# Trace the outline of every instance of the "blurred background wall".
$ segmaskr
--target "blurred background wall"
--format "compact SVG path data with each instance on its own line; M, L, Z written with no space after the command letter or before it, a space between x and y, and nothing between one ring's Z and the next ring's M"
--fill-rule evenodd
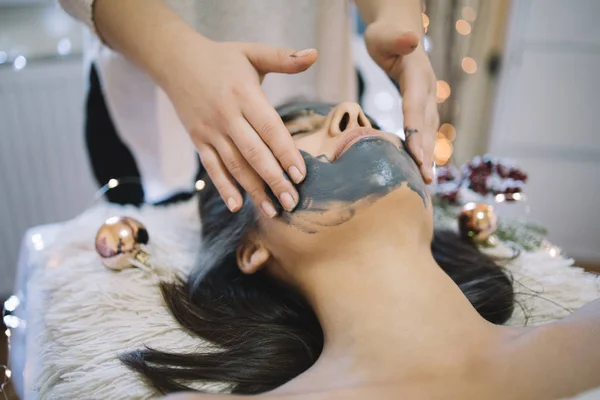
M504 62L492 111L492 119L487 140L488 148L491 153L516 159L530 177L526 190L532 217L541 222L549 229L551 239L582 265L598 266L600 262L600 215L596 208L600 200L600 138L597 119L600 108L600 0L514 0L507 26L508 34L503 58Z
M600 2L595 0L452 0L442 1L433 0L425 2L428 6L424 18L432 45L431 58L439 80L438 88L441 122L450 124L442 127L437 149L441 163L450 155L449 162L460 164L479 154L488 152L492 155L514 159L530 176L525 190L528 216L548 228L551 240L561 247L580 264L597 270L600 263L600 217L595 208L600 200L600 137L597 132L598 94L600 90Z
M85 83L81 56L83 29L74 22L52 1L14 0L0 0L0 188L2 194L0 200L0 299L12 291L20 243L26 228L71 218L91 203L95 190L85 153L82 130ZM36 246L44 246L40 241Z
M438 138L436 157L439 163L461 164L476 155L487 152L514 159L529 175L529 183L525 190L530 217L549 228L550 239L580 261L600 265L600 217L595 208L600 199L600 139L595 130L600 88L600 0L427 0L422 20L427 31L426 43L439 80L437 93L442 126ZM91 204L95 190L85 153L82 133L85 81L82 59L83 29L62 12L53 0L0 0L0 189L0 297L11 292L21 238L28 227L72 218ZM384 120L389 129L400 129L403 124L396 111L400 100L371 89L372 96L363 98L368 112ZM357 47L357 62L362 63L366 54ZM368 81L379 82L383 78L374 74Z

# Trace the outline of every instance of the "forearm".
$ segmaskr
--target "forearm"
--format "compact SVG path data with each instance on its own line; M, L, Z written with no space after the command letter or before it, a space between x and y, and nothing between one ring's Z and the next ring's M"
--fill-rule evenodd
M412 31L421 36L423 35L422 18L422 0L354 0L357 6L360 14L365 23L369 24L376 21L393 22L407 31Z
M199 34L165 4L163 0L95 0L94 5L94 21L96 29L101 38L111 47L124 55L132 62L144 70L161 85L166 83L177 59L188 48L187 44L193 42L196 49L199 41L210 41Z
M594 328L598 331L600 331L600 298L588 303L573 313L569 316L558 322L558 323L577 324L588 325Z
M569 316L557 322L541 326L522 336L513 343L504 354L508 356L506 360L510 362L506 369L512 371L513 376L519 377L519 381L513 381L513 390L520 392L527 390L534 390L545 394L543 398L569 398L575 393L600 385L600 349L598 345L600 336L600 298L586 305Z

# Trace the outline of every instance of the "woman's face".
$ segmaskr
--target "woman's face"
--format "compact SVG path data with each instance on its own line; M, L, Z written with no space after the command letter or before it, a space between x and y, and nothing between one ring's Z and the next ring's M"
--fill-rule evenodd
M299 107L289 110L280 110L283 119L306 163L307 170L306 179L298 185L299 201L295 210L290 213L280 208L278 217L271 220L260 216L258 231L253 236L258 238L274 257L301 259L305 256L317 254L321 250L362 237L370 231L372 235L394 223L405 229L413 229L416 235L424 235L430 240L432 232L430 199L418 168L410 156L404 149L403 143L398 136L375 129L358 104L346 102L327 110L328 106L309 109Z

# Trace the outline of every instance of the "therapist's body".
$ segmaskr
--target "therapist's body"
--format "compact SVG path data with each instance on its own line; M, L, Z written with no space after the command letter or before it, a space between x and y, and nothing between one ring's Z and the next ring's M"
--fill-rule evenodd
M121 203L161 203L183 196L193 188L198 170L198 155L230 210L237 211L241 206L242 198L235 184L239 183L268 217L275 217L275 208L265 191L265 184L270 187L284 208L293 209L299 197L293 184L303 180L306 172L303 160L273 106L299 98L337 103L356 98L355 76L350 53L350 30L347 1L338 0L59 0L65 10L88 25L96 35L88 49L90 85L87 104L86 135L96 179L103 185L113 178L140 176L142 185L123 185L109 193L109 200ZM435 96L435 76L421 44L421 0L356 0L360 14L368 25L365 38L369 52L377 64L399 83L402 94L405 131L409 148L428 183L432 177L432 156L438 118Z

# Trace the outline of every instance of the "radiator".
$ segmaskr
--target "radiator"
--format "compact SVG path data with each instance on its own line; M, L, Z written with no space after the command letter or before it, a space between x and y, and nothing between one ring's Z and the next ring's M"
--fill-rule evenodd
M83 114L85 83L81 58L30 62L22 71L15 71L9 66L0 66L0 297L12 291L20 243L24 233L29 227L69 219L90 205L96 190L85 153L83 130Z

